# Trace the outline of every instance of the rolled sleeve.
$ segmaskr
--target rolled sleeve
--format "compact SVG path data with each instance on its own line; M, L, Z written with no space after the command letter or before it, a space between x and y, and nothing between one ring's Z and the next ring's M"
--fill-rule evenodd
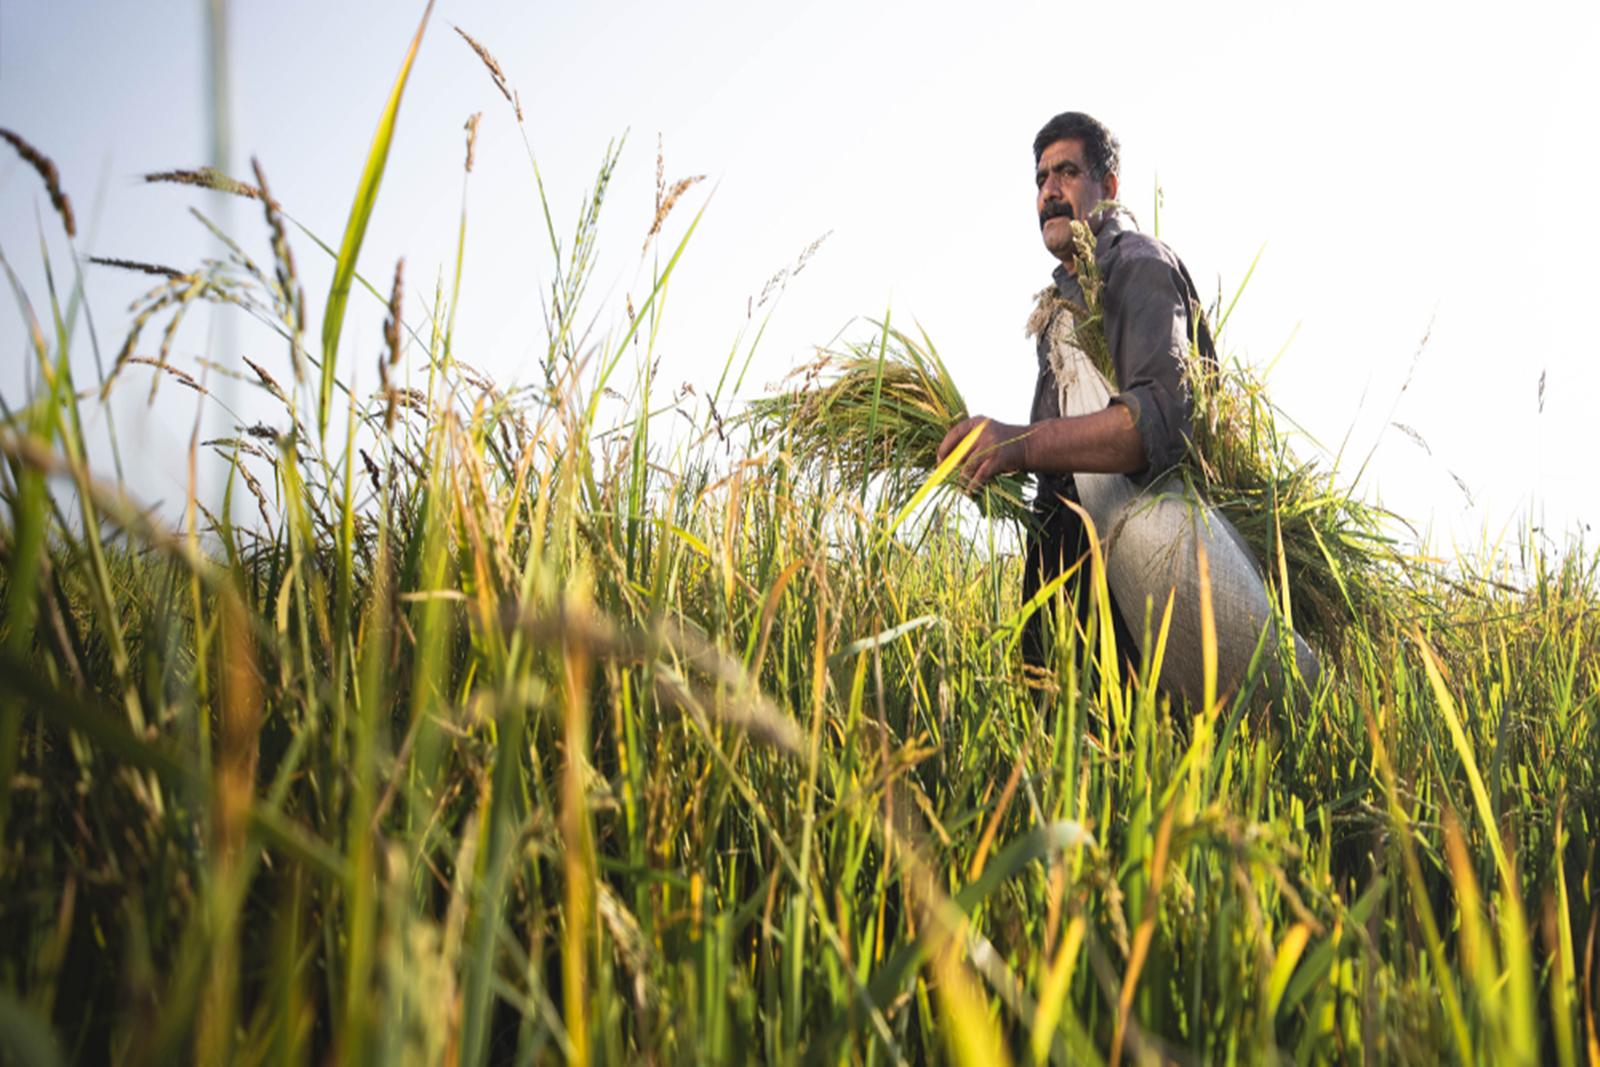
M1107 278L1103 307L1107 343L1112 356L1119 392L1111 401L1127 407L1143 444L1148 466L1128 477L1142 488L1184 459L1192 429L1192 404L1185 376L1184 356L1189 346L1189 304L1187 286L1179 270L1159 255L1124 256Z

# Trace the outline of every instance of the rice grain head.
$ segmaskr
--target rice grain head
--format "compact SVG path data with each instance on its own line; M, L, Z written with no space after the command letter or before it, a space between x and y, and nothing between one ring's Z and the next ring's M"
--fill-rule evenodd
M284 306L286 323L297 335L305 330L305 302L303 290L299 283L296 265L289 246L279 204L272 198L259 160L252 158L252 163L271 236L271 244L274 254L276 279ZM299 361L298 345L292 342L291 347L295 362Z
M89 256L89 261L98 265L106 266L174 279L180 278L184 276L181 272L173 268L142 262L109 257Z
M479 42L459 27L453 27L479 57L488 70L496 86L505 98L516 107L519 121L521 121L520 105L514 99L507 85L507 81L501 67L489 51Z
M469 117L464 127L467 133L467 148L465 166L466 173L471 173L473 168L475 145L479 124L483 113L478 111Z
M397 261L387 319L384 323L384 334L388 357L379 361L380 378L386 401L385 427L392 431L399 399L392 375L401 355L401 336L404 256Z
M44 182L52 203L62 220L69 237L76 237L75 220L69 198L61 188L59 174L54 162L19 135L7 129L0 128L0 137L12 145L21 157L34 168Z
M664 159L658 134L658 149L656 175L656 201L654 218L648 231L641 255L648 251L650 243L660 231L661 227L678 200L689 188L705 179L706 175L702 174L678 180L668 190L664 181Z
M148 183L167 183L191 185L215 190L255 200L263 200L263 192L255 186L236 180L209 166L191 170L180 169L146 174L142 179Z

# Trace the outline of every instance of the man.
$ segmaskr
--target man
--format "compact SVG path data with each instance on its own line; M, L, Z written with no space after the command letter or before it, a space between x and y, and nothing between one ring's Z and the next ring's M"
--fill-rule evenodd
M1122 474L1139 490L1151 485L1184 457L1191 428L1192 402L1184 374L1184 356L1193 340L1203 359L1216 360L1211 339L1199 309L1199 297L1185 267L1166 245L1131 228L1112 205L1118 194L1119 144L1104 125L1084 113L1066 112L1051 119L1035 138L1037 209L1045 248L1060 261L1029 331L1038 335L1039 370L1029 426L1008 425L979 415L951 428L939 448L941 460L977 426L982 431L960 474L972 489L1003 473L1025 472L1037 475L1036 527L1029 532L1023 593L1025 602L1088 550L1082 519L1062 502L1079 500L1074 474ZM1085 222L1094 236L1096 261L1103 288L1100 299L1116 391L1102 409L1064 416L1052 356L1052 332L1039 317L1051 304L1087 306L1075 265L1071 221ZM1024 658L1038 667L1046 664L1045 614L1035 614L1024 637ZM1113 610L1119 649L1137 664L1139 652L1120 607ZM1065 592L1077 601L1080 620L1085 620L1091 603L1085 583L1079 596L1075 584Z

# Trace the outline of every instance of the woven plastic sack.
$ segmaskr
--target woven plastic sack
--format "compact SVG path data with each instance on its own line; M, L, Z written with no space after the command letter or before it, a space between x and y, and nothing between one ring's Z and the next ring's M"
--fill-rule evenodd
M1208 565L1217 648L1217 692L1235 688L1245 676L1264 626L1268 631L1263 652L1274 680L1280 681L1276 652L1278 644L1272 601L1255 558L1233 525L1178 476L1168 476L1141 490L1123 474L1074 474L1080 500L1102 540L1108 586L1131 633L1144 643L1146 604L1150 605L1152 641L1170 596L1174 604L1158 685L1196 701L1203 698L1204 673L1200 559L1202 548ZM1086 353L1069 339L1070 316L1062 315L1064 330L1052 329L1050 360L1060 391L1060 411L1064 416L1089 415L1106 409L1113 390ZM1296 667L1302 681L1314 687L1320 670L1317 658L1298 633L1293 635Z

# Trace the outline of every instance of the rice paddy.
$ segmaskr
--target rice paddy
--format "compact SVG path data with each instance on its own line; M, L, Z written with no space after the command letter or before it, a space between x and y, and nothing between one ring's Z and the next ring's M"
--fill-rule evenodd
M885 484L918 462L877 448L877 417L936 427L960 400L932 345L879 326L849 356L873 381L864 434L785 393L745 420L690 406L695 432L671 433L652 379L651 325L692 224L602 341L578 341L611 154L558 260L539 388L512 394L483 379L451 345L455 294L410 309L400 268L369 279L355 268L420 29L386 109L341 240L310 237L257 180L187 171L259 208L274 256L162 269L107 380L84 381L76 282L54 274L49 297L17 291L38 386L0 425L0 1061L23 1063L825 1063L1600 1062L1594 1005L1600 558L1579 546L1425 566L1326 546L1307 560L1327 601L1322 682L1257 715L1250 686L1197 707L1164 696L1101 649L1099 629L1057 625L1052 671L1022 668L1019 558L1003 536L929 473ZM88 461L85 409L111 390L185 379L168 346L180 317L202 301L270 320L288 349L234 369L275 416L194 448L220 457L251 506L191 497L181 523L167 526ZM1202 443L1214 494L1238 493L1285 547L1343 529L1355 547L1383 545L1382 515L1290 454L1261 388L1206 423L1247 425L1248 455ZM340 329L352 315L387 321L379 390L356 396ZM336 265L323 321L309 324L291 245ZM69 241L73 217L49 158L14 133L7 140L43 179ZM485 46L467 37L520 122L520 106ZM662 184L652 241L686 186ZM632 379L631 400L602 405L605 389ZM1264 555L1287 572L1301 565L1286 547Z

